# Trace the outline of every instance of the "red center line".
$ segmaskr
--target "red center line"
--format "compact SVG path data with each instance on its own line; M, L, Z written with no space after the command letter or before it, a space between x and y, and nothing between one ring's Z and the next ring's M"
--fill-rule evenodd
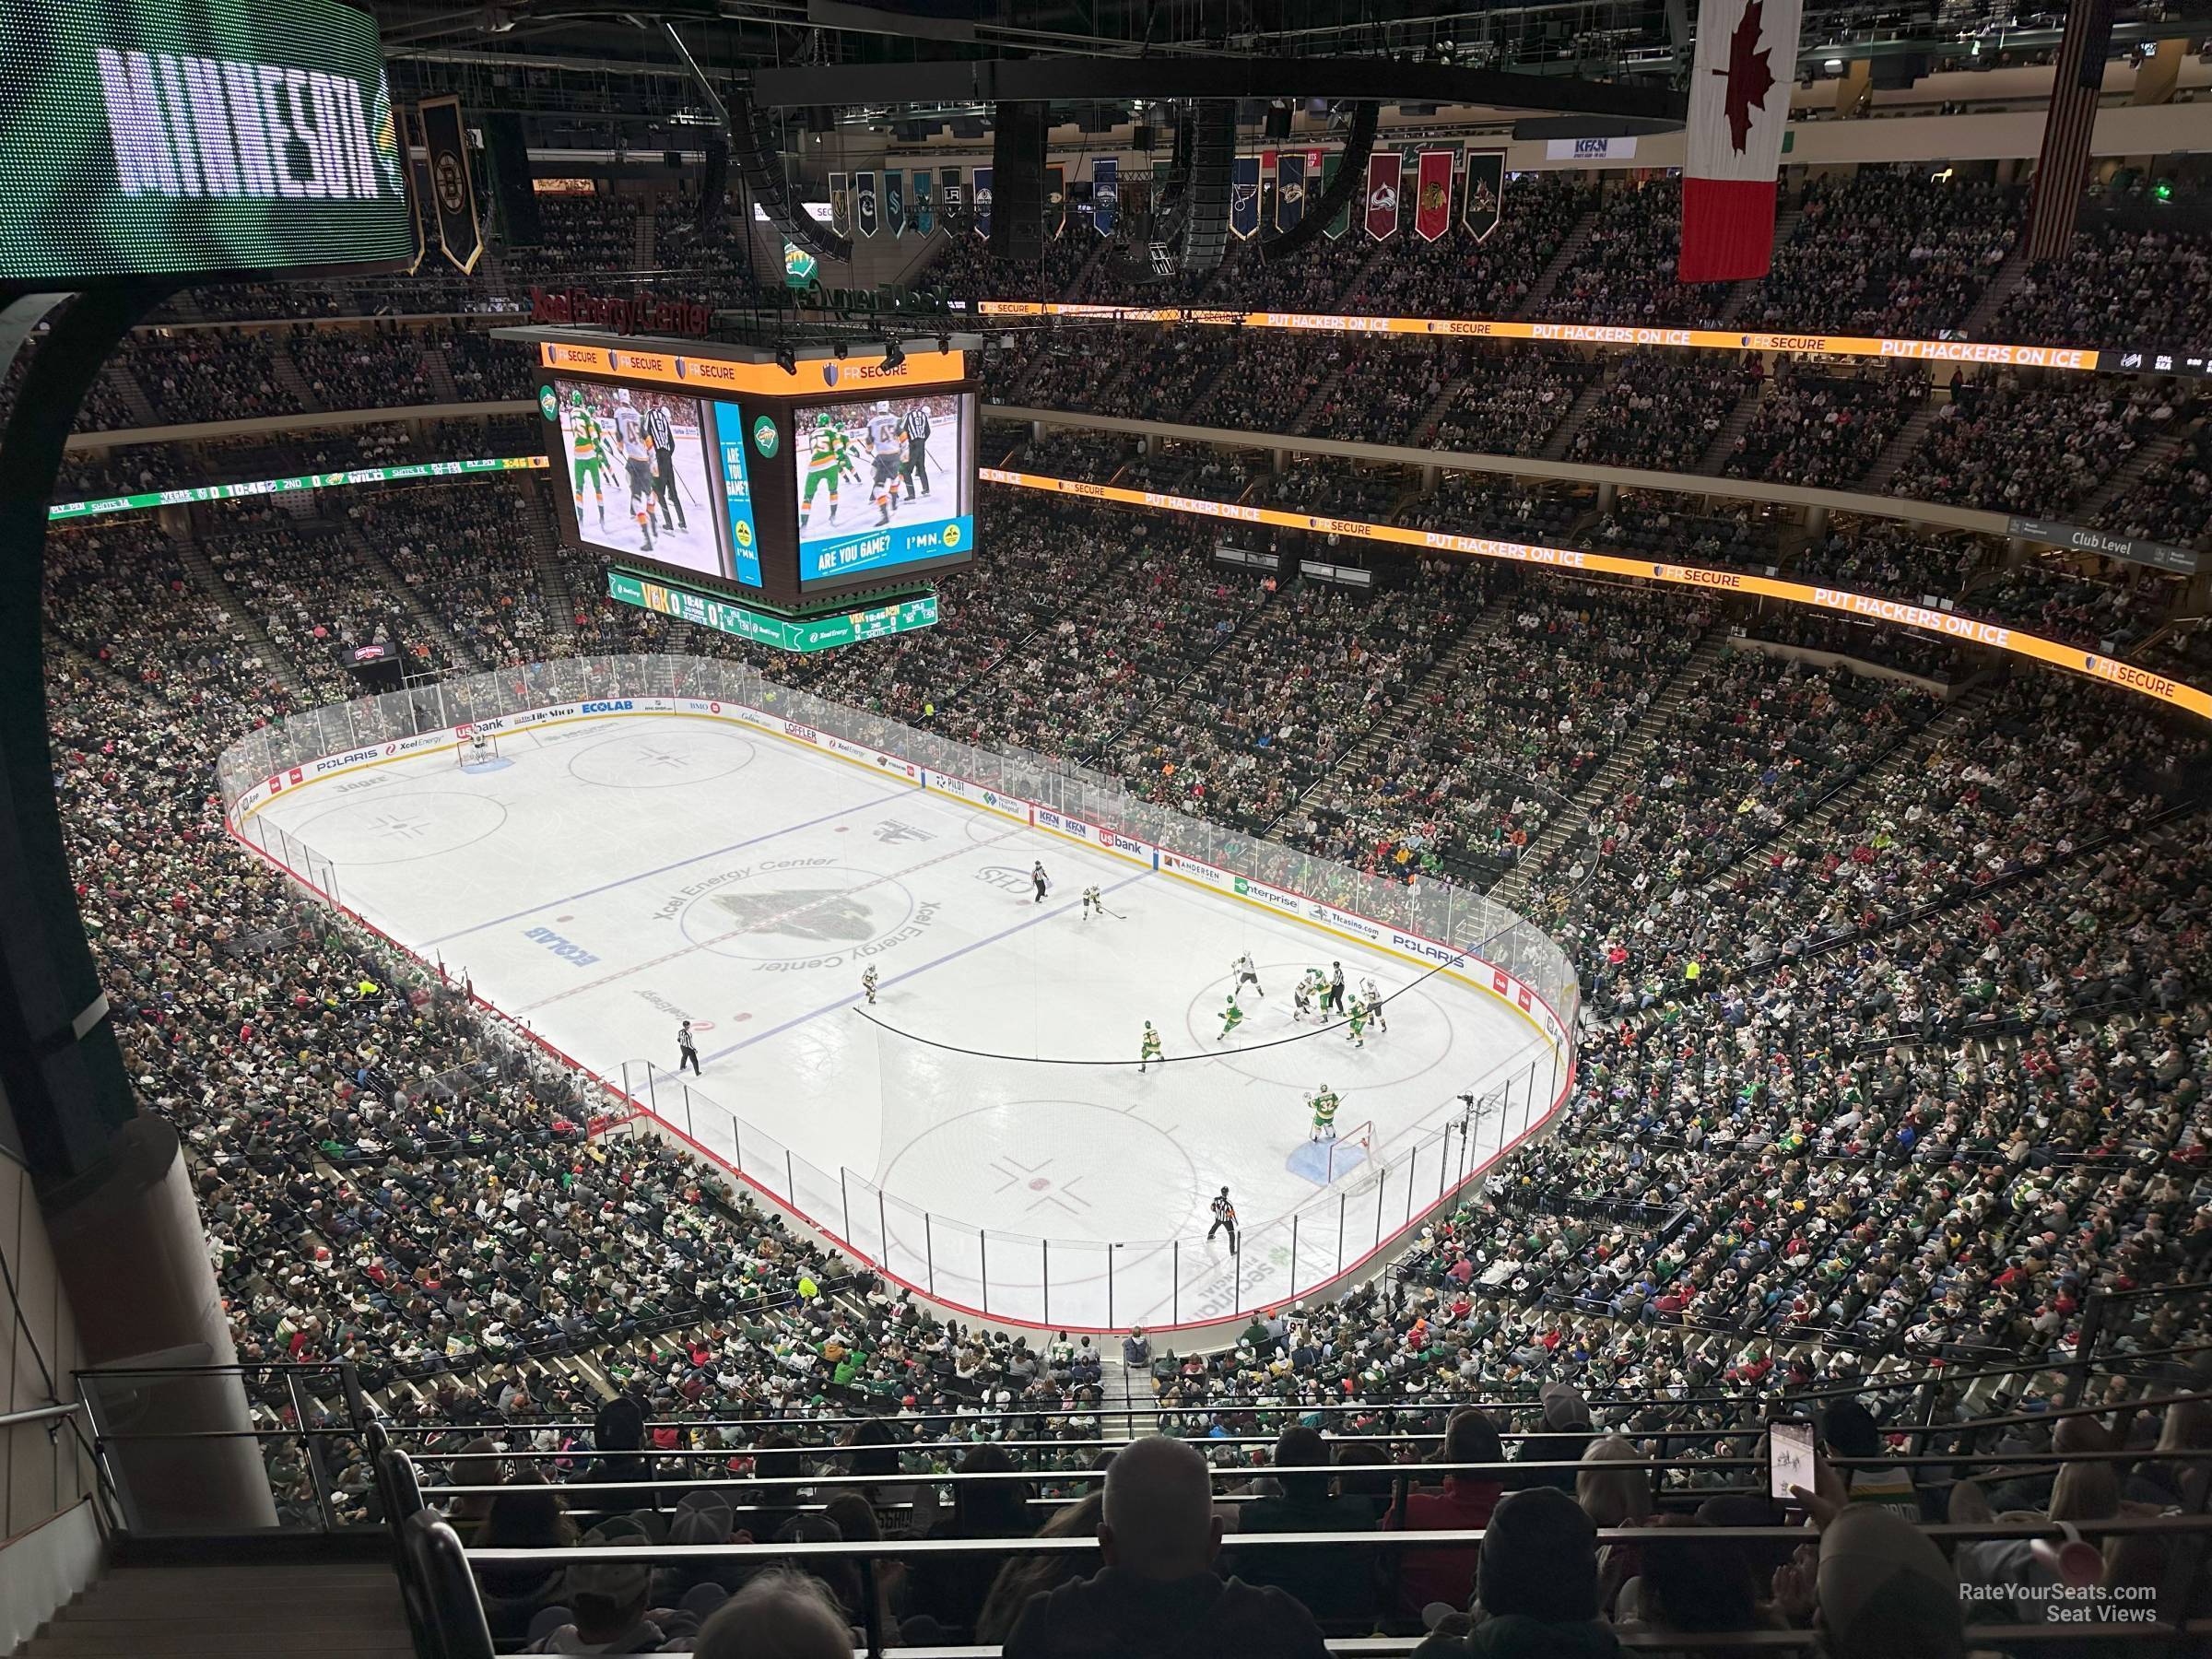
M785 922L880 884L894 880L1000 842L1028 827L1017 825L999 835L980 842L971 841L913 865L888 872L852 887L823 895L760 923L732 928L704 940L689 943L662 955L571 987L514 1010L519 1017L584 992L598 989L623 978L747 934L773 930Z

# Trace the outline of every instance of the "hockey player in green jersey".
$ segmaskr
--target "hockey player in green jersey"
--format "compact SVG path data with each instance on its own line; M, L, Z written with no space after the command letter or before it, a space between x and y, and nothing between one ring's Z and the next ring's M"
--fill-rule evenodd
M1309 1098L1308 1103L1312 1115L1312 1127L1310 1138L1312 1142L1335 1139L1335 1119L1341 1104L1339 1097L1324 1082L1317 1093Z
M859 481L857 467L851 456L852 441L827 411L818 415L803 490L800 519L802 532L806 528L818 490L827 484L830 521L834 524L837 518L840 480L847 475Z
M860 979L865 995L866 1002L871 1006L876 1005L878 982L877 969L871 964L865 968Z
M1365 1004L1354 1003L1347 1015L1348 1025L1347 1039L1354 1046L1364 1047L1364 1030L1369 1018L1369 1010Z
M1146 1021L1143 1031L1140 1058L1140 1074L1144 1073L1151 1061L1162 1058L1160 1040L1151 1022Z
M603 473L609 445L605 429L580 390L571 394L571 446L572 464L572 490L581 522L587 484L596 505L599 524L605 524L605 499Z
M1228 998L1221 1017L1223 1021L1222 1030L1217 1039L1218 1042L1226 1039L1242 1021L1243 1014L1233 993Z

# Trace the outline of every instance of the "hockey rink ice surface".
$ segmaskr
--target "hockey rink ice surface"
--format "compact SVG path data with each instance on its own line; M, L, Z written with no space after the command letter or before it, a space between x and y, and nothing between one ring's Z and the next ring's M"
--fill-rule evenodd
M501 734L496 763L465 771L446 749L331 779L271 801L257 816L332 862L345 903L578 1061L633 1093L823 1226L946 1301L1030 1322L1097 1326L1189 1323L1319 1283L1382 1232L1432 1201L1441 1159L1377 1193L1377 1171L1461 1112L1456 1096L1547 1073L1550 1050L1532 1026L1491 996L1398 958L765 734L712 720L648 714ZM1291 1018L1293 981L1339 960L1352 988L1371 976L1385 995L1388 1028L1360 1047ZM1287 1166L1310 1134L1306 1097L1325 1084L1341 1095L1340 1130L1371 1121L1374 1159L1326 1188ZM1233 959L1253 956L1265 995L1243 995L1244 1026L1217 1042ZM1212 1195L1227 1183L1247 1233L1241 1262L1206 1238ZM1147 1018L1171 1056L1207 1056L1140 1073L1135 1065ZM704 1076L677 1077L678 1020L696 1030ZM858 1011L867 965L880 976L874 1022ZM1112 915L1084 921L1079 894L1095 883ZM1041 859L1053 884L1035 904L1029 871ZM1303 1226L1295 1265L1284 1245L1294 1209ZM1477 1127L1476 1155L1494 1153L1501 1130Z

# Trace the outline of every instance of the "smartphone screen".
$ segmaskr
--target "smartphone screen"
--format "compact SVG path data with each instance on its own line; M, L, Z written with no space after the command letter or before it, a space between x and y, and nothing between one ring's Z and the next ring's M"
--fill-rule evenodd
M1809 1424L1779 1422L1770 1425L1769 1448L1771 1495L1783 1502L1791 1501L1791 1488L1795 1486L1811 1491L1815 1487L1813 1430Z

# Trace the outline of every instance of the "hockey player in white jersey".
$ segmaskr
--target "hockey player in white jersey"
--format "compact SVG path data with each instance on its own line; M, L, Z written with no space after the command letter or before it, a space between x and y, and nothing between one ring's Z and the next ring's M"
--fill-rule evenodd
M1365 1006L1369 1022L1379 1031L1388 1031L1387 1022L1383 1016L1383 998L1373 978L1366 978L1361 981L1359 990L1361 1001Z
M877 400L867 422L867 433L873 462L872 496L879 509L878 528L888 524L891 512L900 504L900 466L904 441L899 418L891 413L889 400Z
M1260 983L1251 954L1247 952L1239 956L1231 964L1234 976L1233 991L1241 991L1247 982L1253 988L1255 994L1264 997L1265 992Z
M1104 910L1100 889L1094 885L1086 888L1082 894L1082 919L1087 923L1095 911L1102 914Z

